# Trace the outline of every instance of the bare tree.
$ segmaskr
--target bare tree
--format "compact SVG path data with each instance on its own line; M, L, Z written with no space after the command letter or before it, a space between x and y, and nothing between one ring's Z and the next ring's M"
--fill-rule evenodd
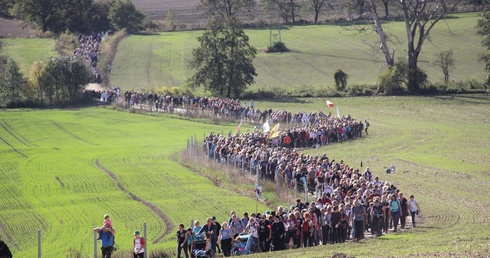
M296 20L297 11L298 12L301 5L299 4L299 0L261 0L261 2L263 6L267 13L271 15L276 15L273 13L277 12L280 17L283 18L284 22L287 23L291 20L294 24Z
M389 1L391 0L382 0L382 1L384 8L385 14L385 18L388 18L389 16Z
M434 62L434 64L441 68L442 71L444 75L444 81L446 85L448 84L449 80L449 73L451 69L455 66L455 64L453 56L453 52L450 48L449 50L444 50L436 54L436 59Z
M398 9L403 13L407 39L408 76L408 81L407 88L409 93L415 94L419 92L422 77L418 65L418 59L425 41L430 38L430 33L436 24L443 19L446 14L455 8L455 6L461 2L461 0L400 0L393 2ZM393 66L393 57L390 52L382 24L376 9L378 0L367 0L368 4L366 6L367 11L372 15L375 28L381 43L380 48L385 56L388 65Z
M206 9L211 16L217 15L224 19L226 19L241 13L250 13L253 9L256 3L255 0L201 0L197 8L202 8Z
M309 0L310 5L313 10L315 14L314 19L314 23L317 23L318 21L319 14L323 7L325 6L326 0Z
M389 37L385 32L382 25L382 21L377 11L378 0L366 0L365 3L366 10L370 13L373 20L373 28L378 36L380 41L379 48L385 57L386 62L388 66L394 66L394 51L392 52L389 47L388 42L389 44Z

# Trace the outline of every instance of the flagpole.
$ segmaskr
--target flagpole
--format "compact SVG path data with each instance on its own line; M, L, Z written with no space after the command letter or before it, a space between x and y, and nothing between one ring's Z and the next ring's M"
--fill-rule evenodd
M256 200L257 200L256 205L256 215L258 212L258 207L259 199L257 195Z

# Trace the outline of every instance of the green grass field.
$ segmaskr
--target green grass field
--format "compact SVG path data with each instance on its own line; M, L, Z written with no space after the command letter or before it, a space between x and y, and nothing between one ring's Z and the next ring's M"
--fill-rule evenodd
M16 257L36 257L36 233L39 228L43 233L43 257L65 257L69 247L79 250L88 257L93 251L91 227L102 223L102 214L111 213L117 233L117 242L120 250L131 249L132 230L142 228L143 221L148 223L150 250L157 248L174 249L174 233L166 234L180 223L188 224L191 219L204 220L207 216L216 215L221 222L231 210L255 212L255 200L217 186L204 176L205 172L194 173L179 164L177 153L185 147L187 137L195 134L200 138L205 132L234 130L237 125L221 126L205 124L164 116L151 116L128 113L93 107L67 110L12 110L0 112L0 207L0 237L9 241ZM349 114L357 118L370 120L371 125L369 137L305 152L312 154L326 153L330 158L341 159L357 168L361 161L383 180L394 182L408 195L414 194L420 203L425 224L405 232L387 235L377 240L267 254L267 257L325 257L339 251L356 257L420 255L429 256L456 254L461 257L490 254L489 228L490 200L486 195L490 185L490 98L487 94L462 96L426 97L384 97L332 99L342 115ZM317 111L324 108L324 99L300 99L295 102L256 102L256 106L262 109L271 107L297 111ZM398 170L389 176L383 171L393 164ZM242 131L251 130L252 125L243 125ZM162 213L172 226L167 226L162 218ZM269 208L260 204L259 212ZM154 204L155 211L144 204ZM137 202L130 194L143 200Z
M290 91L299 91L310 88L319 89L332 88L334 84L333 73L339 68L349 74L348 84L375 84L379 73L385 68L384 58L381 54L373 52L369 46L363 43L363 37L357 35L346 26L332 25L287 26L281 31L282 39L292 51L284 54L273 54L259 53L254 62L258 75L252 89L266 89L274 86ZM121 42L114 62L111 83L125 89L159 88L163 87L182 86L193 73L187 66L192 57L192 50L198 46L197 38L203 31L187 31L185 32L167 32L154 35L132 35ZM427 41L420 57L420 67L428 73L430 82L443 82L442 72L433 63L435 53L445 49L453 49L456 67L450 74L450 81L473 80L483 81L486 77L483 63L478 61L478 56L486 50L480 46L481 38L476 35L475 25L478 18L477 12L467 14L459 14L438 24L431 35L432 42ZM400 42L393 47L396 52L396 58L405 58L404 25L400 22L392 22L386 25L385 30L396 35ZM251 43L259 49L265 49L269 42L269 30L265 28L245 30L251 39Z
M173 158L183 147L188 136L224 128L173 119L152 117L105 110L98 107L78 110L53 110L25 112L21 111L2 112L0 122L1 151L0 166L1 174L0 195L2 196L0 222L5 231L0 231L0 236L5 239L11 238L15 244L12 248L17 257L33 257L37 254L36 239L38 228L43 231L43 257L64 257L69 247L83 250L83 254L90 254L93 247L91 228L95 225L101 225L105 213L111 214L118 233L117 241L123 250L129 249L133 230L142 228L144 222L148 222L150 248L169 248L173 246L174 234L170 234L165 230L175 231L173 227L181 223L188 225L191 219L204 221L207 216L215 215L223 221L230 210L235 209L240 212L255 209L255 202L230 191L215 187L212 181L191 172L178 164ZM168 218L172 227L167 227L159 215L141 202L135 201L117 185L115 180L107 175L107 170L116 175L118 182L128 191L145 201L151 203Z
M37 61L41 61L45 62L51 57L55 57L59 54L54 50L55 42L53 39L29 38L5 38L0 40L4 43L3 49L0 51L0 55L4 55L13 59L19 64L20 70L25 76L29 76L29 69L32 64Z

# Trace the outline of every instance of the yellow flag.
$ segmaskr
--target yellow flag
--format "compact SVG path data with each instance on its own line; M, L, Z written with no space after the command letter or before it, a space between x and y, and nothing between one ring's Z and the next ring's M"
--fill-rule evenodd
M279 130L278 132L280 125L280 123L277 124L270 130L269 137L271 139L279 136L280 132Z

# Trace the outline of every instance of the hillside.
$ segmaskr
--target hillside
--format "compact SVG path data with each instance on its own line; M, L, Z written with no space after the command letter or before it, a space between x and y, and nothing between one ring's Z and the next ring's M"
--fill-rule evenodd
M260 51L254 62L258 74L255 84L250 88L254 90L274 87L278 90L296 92L332 88L334 84L333 75L336 69L341 69L349 75L348 84L375 84L379 73L385 66L383 56L379 53L374 53L370 47L363 43L364 37L356 35L351 26L327 25L311 25L307 26L288 26L281 31L282 39L292 51L288 53L278 54L267 54ZM192 50L199 45L196 39L203 31L186 31L184 32L168 32L151 35L132 35L121 42L114 62L111 83L125 89L151 89L184 85L186 80L193 73L187 65L192 58ZM436 53L444 49L453 49L456 67L450 74L450 79L455 81L468 80L483 81L487 76L483 64L478 61L479 55L486 50L480 46L481 38L476 35L475 23L478 18L478 13L456 15L439 24L434 30L430 42L426 42L420 61L420 67L427 72L431 82L443 82L443 75L439 68L432 64ZM404 25L400 22L392 22L386 27L389 32L397 36L400 41L394 47L397 58L403 58L405 45L404 40ZM252 44L260 50L265 49L269 42L269 29L246 29ZM374 39L373 34L366 39Z
M91 227L102 224L102 214L110 213L117 232L118 250L131 249L132 230L141 229L144 222L148 223L148 248L174 250L175 238L172 232L179 223L189 224L191 219L204 220L207 216L216 215L219 221L225 221L230 210L256 212L256 201L229 190L218 187L201 172L194 173L177 163L177 153L184 149L189 136L196 135L199 140L207 133L234 130L237 125L223 126L203 124L165 116L138 115L101 108L84 108L60 110L0 110L0 193L2 197L0 219L0 237L7 240L14 252L14 257L35 257L37 252L36 239L38 228L42 231L43 257L66 257L69 248L79 250L88 258L93 251ZM266 254L267 257L325 257L339 252L358 257L375 256L449 256L466 257L489 254L490 250L488 219L490 212L490 200L486 194L490 181L490 148L490 98L486 95L461 95L438 97L384 97L331 99L339 108L342 115L349 114L356 118L369 119L371 126L368 137L322 148L299 151L315 155L326 153L330 158L341 159L355 167L361 162L370 167L381 180L393 182L407 195L414 194L420 203L425 223L416 228L396 234L389 234L376 240ZM310 112L324 110L324 99L300 99L293 102L256 102L256 107ZM390 165L395 165L398 171L389 175L384 172ZM243 124L242 132L251 131L253 126ZM253 196L253 186L249 185L249 196ZM259 205L258 211L272 208Z
M55 39L43 38L6 38L2 40L3 44L3 48L0 52L0 55L4 55L15 60L19 64L20 70L25 76L29 76L29 69L32 64L37 61L47 61L51 57L55 57L59 54L54 50L55 43Z

